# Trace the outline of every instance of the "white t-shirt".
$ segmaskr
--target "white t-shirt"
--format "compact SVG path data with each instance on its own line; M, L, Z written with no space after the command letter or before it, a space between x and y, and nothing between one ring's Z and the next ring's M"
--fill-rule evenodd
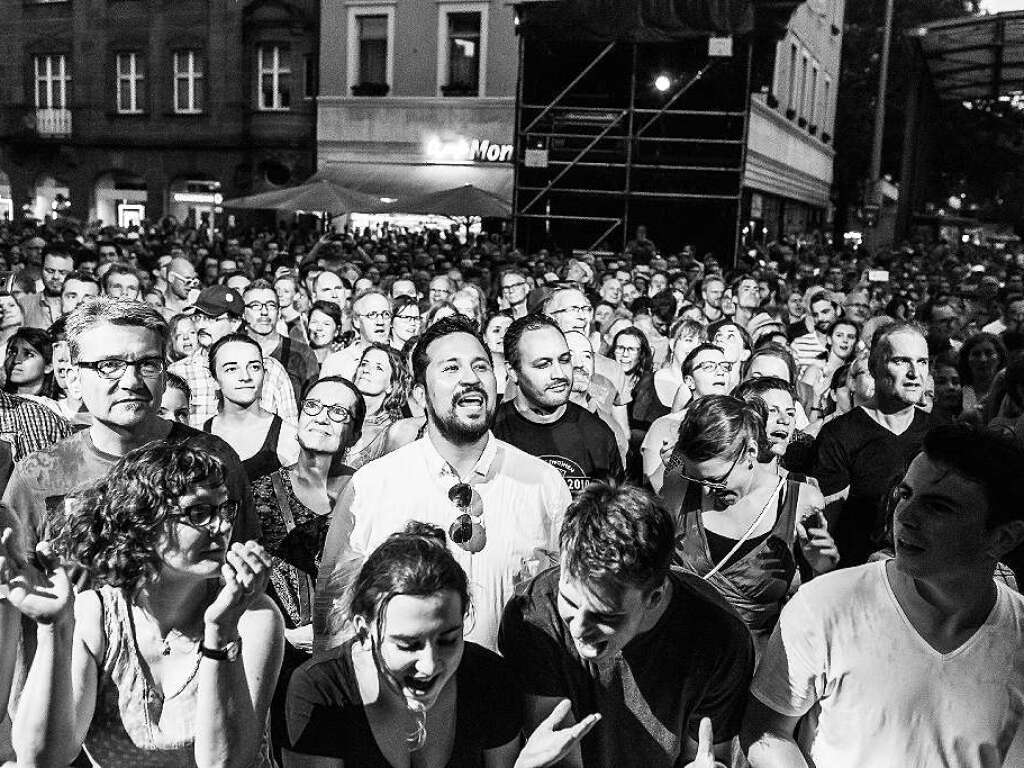
M817 766L832 768L903 767L938 768L993 768L1012 765L1004 761L1024 719L1024 598L997 581L997 602L985 624L957 650L940 655L916 632L896 599L886 575L887 560L827 574L803 586L785 608L760 661L751 690L756 699L785 716L801 716L819 704L817 730L800 746Z

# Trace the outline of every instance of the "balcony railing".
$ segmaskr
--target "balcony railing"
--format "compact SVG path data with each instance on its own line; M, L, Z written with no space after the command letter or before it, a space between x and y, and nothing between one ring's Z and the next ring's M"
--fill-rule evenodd
M36 109L36 129L39 135L52 137L69 136L72 131L72 118L70 109Z

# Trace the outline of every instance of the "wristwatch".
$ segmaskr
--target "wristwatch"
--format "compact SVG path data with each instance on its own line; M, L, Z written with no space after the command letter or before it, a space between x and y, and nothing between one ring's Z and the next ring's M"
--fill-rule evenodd
M204 643L200 643L199 649L202 656L213 660L222 661L234 662L240 657L241 649L241 639L240 637L228 643L222 648L207 648Z

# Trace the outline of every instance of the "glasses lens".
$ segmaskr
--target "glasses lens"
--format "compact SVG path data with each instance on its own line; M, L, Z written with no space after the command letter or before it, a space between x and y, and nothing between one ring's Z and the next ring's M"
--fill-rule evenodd
M328 408L328 415L330 419L337 423L345 423L349 421L351 417L349 410L341 406L332 406Z
M161 374L165 368L165 364L162 358L149 358L139 362L139 369L143 377L152 378Z
M452 542L458 545L464 544L471 540L473 532L473 525L471 517L467 514L462 514L453 522L449 530L449 536Z
M104 359L97 362L96 370L103 376L109 378L117 378L121 377L127 368L127 362L115 359Z
M318 401L313 399L307 399L302 403L303 412L311 416L315 416L321 412L324 406Z
M450 501L460 508L464 508L469 507L472 501L472 489L467 483L460 483L455 485L450 489L448 494Z
M215 519L217 508L209 504L203 504L201 503L190 506L184 510L186 517L191 525L198 527L203 527L207 526Z

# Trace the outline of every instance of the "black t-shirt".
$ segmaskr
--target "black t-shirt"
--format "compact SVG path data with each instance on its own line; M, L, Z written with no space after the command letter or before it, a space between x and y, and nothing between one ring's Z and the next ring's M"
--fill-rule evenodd
M901 435L896 435L875 421L862 408L858 407L823 425L816 442L816 457L813 475L818 480L822 493L827 497L849 487L849 495L843 503L838 516L830 515L829 528L838 548L841 568L860 565L866 562L870 554L881 547L885 524L884 513L885 495L894 480L902 474L921 447L925 433L934 425L929 415L918 409L909 427Z
M695 575L673 570L670 575L673 590L670 604L656 626L633 639L618 656L600 665L582 661L557 608L559 571L556 566L522 585L505 609L499 635L499 649L511 665L526 695L569 698L577 721L596 711L603 717L581 743L584 768L673 768L681 755L687 734L696 741L701 717L711 718L715 743L727 741L738 733L753 671L754 657L751 638L743 622L712 588Z
M507 402L498 407L492 429L495 436L534 456L539 457L560 471L574 496L595 480L611 479L621 482L624 472L614 432L600 418L572 402L568 403L564 414L555 422L538 424L526 419L518 410L514 402Z
M286 707L289 750L300 754L343 759L345 768L391 768L377 745L361 699L351 657L353 639L325 654L316 657L296 670L290 681ZM522 728L521 693L505 661L494 653L471 642L466 642L461 662L455 676L457 695L454 745L447 768L483 768L483 751L505 745L520 735Z

